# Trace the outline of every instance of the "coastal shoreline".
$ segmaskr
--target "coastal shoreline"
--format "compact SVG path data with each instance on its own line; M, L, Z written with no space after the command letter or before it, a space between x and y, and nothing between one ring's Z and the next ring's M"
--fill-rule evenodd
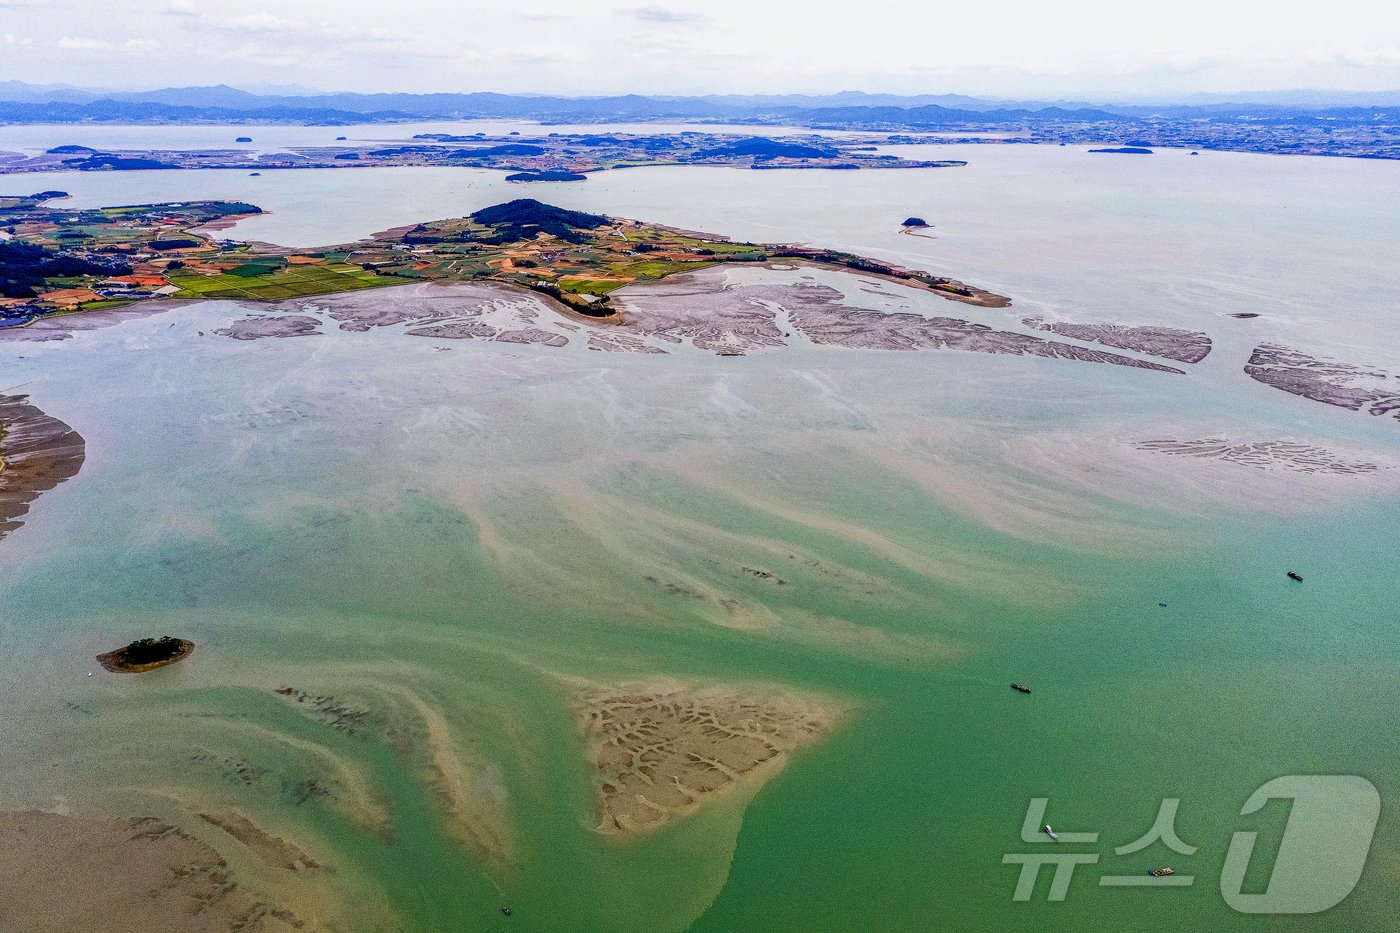
M8 396L0 395L0 538L20 527L35 498L79 473L85 458L85 443L83 438L67 424L46 414L22 395Z

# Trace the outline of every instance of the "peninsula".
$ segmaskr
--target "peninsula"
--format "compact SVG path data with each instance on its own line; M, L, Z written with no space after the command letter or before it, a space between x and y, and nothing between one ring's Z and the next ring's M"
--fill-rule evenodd
M623 286L725 263L800 262L845 269L892 280L973 305L1004 308L1010 300L953 280L839 251L804 246L747 243L641 222L563 209L531 199L519 199L480 210L467 217L437 220L388 231L358 242L321 250L301 251L216 239L211 233L261 209L242 202L208 201L64 210L51 204L63 192L45 192L29 197L0 198L0 227L11 237L0 245L0 326L21 326L51 314L117 307L145 298L227 298L272 301L430 279L500 282L549 296L570 312L590 318L609 318L616 314L608 295Z
M409 336L443 339L482 339L562 348L578 340L598 351L664 353L683 343L726 357L788 346L791 338L817 345L872 350L946 349L1067 359L1181 373L1171 365L1085 345L1097 343L1189 362L1209 351L1204 335L1122 325L1056 325L1045 328L1084 343L1053 340L951 316L863 308L847 304L840 289L818 283L812 274L824 270L855 273L880 295L881 280L972 306L1004 309L1010 299L949 279L834 250L795 245L747 243L653 224L560 208L531 199L518 199L458 217L405 226L342 246L304 252L216 239L210 233L260 209L240 202L198 202L58 211L48 205L60 191L0 202L0 227L12 232L6 246L16 253L0 315L11 331L53 317L33 337L51 340L69 328L72 312L133 306L130 313L155 313L165 299L247 299L268 303L267 311L213 330L219 336L240 340L315 336L328 318L346 332L401 324ZM745 264L790 277L784 283L734 285L723 268ZM49 263L94 263L103 271L47 277ZM429 285L438 296L455 295L454 310L433 309ZM366 292L387 285L411 286L380 297ZM307 304L301 298L353 292Z

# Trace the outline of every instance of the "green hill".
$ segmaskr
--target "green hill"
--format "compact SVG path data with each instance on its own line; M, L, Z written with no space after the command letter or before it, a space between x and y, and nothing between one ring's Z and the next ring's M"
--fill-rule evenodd
M485 208L469 216L473 222L493 228L496 236L489 238L477 237L479 241L502 243L534 238L538 233L547 233L571 243L579 243L587 239L578 231L593 229L611 224L609 217L569 210L546 204L533 199L517 199L512 201Z

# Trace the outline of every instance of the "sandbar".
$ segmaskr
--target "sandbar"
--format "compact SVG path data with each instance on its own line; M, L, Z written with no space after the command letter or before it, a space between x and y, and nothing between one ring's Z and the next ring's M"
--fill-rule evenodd
M1400 420L1400 377L1373 367L1366 367L1309 355L1300 351L1272 344L1263 344L1255 348L1244 370L1252 379L1301 397L1331 405L1380 416L1390 414Z
M312 335L320 332L320 319L302 315L286 315L281 317L269 316L253 316L234 322L225 328L216 329L213 333L239 340L254 340L268 338L281 338Z
M65 423L49 416L28 401L28 396L0 396L0 539L23 524L19 519L28 513L31 503L44 492L55 487L78 473L85 459L85 443L82 437Z
M1023 323L1036 329L1087 342L1091 342L1188 363L1197 363L1211 353L1212 341L1207 333L1160 326L1068 322L1064 321L1047 322L1039 318L1025 318Z
M838 704L767 686L741 685L698 687L669 682L614 687L580 686L575 697L581 730L587 743L596 789L597 831L611 835L626 835L652 830L689 814L721 794L744 785L753 790L781 770L791 753L828 733L848 711Z

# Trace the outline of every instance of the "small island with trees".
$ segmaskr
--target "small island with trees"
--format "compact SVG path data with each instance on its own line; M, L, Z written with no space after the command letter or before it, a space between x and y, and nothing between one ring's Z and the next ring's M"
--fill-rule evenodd
M549 170L518 172L506 176L505 180L509 182L562 182L583 181L587 179L586 175L581 173L553 169Z
M179 662L194 652L195 645L192 641L166 636L158 638L141 638L123 647L98 655L96 659L106 671L121 673L144 673Z

